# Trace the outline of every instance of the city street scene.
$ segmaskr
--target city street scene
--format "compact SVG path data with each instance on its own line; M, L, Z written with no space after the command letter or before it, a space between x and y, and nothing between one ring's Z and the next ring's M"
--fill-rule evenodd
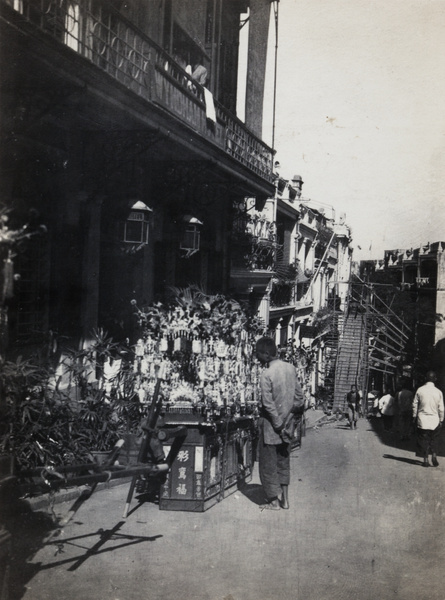
M444 600L445 388L445 144L445 1L333 0L0 0L0 600L387 600Z
M285 600L292 598L374 599L437 600L444 598L441 565L443 557L443 497L445 490L442 464L436 469L423 469L409 442L400 443L367 419L359 419L357 431L348 430L344 421L323 421L323 413L317 410L309 412L307 433L301 447L291 453L290 509L277 512L259 510L258 505L264 502L256 469L251 479L205 513L163 511L147 497L137 495L126 519L122 518L129 484L97 490L65 527L55 529L55 523L67 517L76 500L51 505L51 497L34 500L34 509L16 516L17 553L14 558L11 597L29 600L59 598L65 600L84 598L115 600L192 598L198 600ZM442 436L440 453L445 461L445 441Z

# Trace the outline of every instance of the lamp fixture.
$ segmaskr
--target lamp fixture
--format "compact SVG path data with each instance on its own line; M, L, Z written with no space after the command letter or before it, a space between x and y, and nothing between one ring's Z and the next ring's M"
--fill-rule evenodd
M185 215L182 220L182 225L180 239L180 250L185 252L183 258L188 258L200 250L200 242L201 228L203 224L199 219L191 215Z
M144 245L148 243L149 237L149 217L152 209L139 199L132 202L129 214L124 224L123 241L127 243Z

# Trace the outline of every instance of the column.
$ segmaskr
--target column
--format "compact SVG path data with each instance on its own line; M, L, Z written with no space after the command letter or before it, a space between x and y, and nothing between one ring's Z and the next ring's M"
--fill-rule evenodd
M438 341L445 338L445 253L441 249L437 254L437 277L436 300L436 314L435 337L434 343L437 344Z

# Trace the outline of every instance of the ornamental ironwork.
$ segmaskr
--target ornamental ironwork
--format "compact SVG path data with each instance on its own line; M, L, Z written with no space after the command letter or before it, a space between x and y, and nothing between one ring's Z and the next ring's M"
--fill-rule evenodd
M273 182L272 149L248 130L242 122L223 106L202 86L197 83L173 57L124 17L109 2L85 0L68 1L52 0L0 0L13 11L20 14L20 23L26 21L80 55L145 100L162 104L170 111L201 133L206 133L209 114L208 102L211 102L215 128L212 141L225 152L269 183Z

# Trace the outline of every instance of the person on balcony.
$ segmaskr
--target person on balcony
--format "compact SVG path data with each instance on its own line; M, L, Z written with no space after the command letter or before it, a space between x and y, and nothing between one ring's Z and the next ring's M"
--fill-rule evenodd
M203 86L205 86L207 82L208 75L208 71L207 70L203 65L198 63L199 64L195 64L192 73L192 78L199 84Z
M290 480L290 457L291 443L287 436L287 423L292 422L293 415L305 408L303 393L297 378L297 373L294 366L279 359L275 342L271 338L263 337L256 342L256 355L261 364L266 365L260 377L261 395L261 411L258 425L259 429L259 475L267 502L259 507L263 509L280 510L289 508L288 487Z
M174 59L177 64L183 69L186 70L187 66L187 62L185 58L177 51L174 54Z
M430 452L432 455L432 465L435 467L439 466L437 458L437 438L442 426L444 419L444 405L443 394L435 385L438 377L434 371L429 371L426 375L426 383L417 389L412 405L414 422L417 427L417 440L418 450L417 454L424 458L423 467L431 467L428 458Z
M193 93L197 93L197 89L193 82L200 84L201 86L205 86L207 82L208 76L208 72L206 68L197 60L193 62L193 67L190 65L187 66L186 71L190 74L193 81L188 81L188 87Z

